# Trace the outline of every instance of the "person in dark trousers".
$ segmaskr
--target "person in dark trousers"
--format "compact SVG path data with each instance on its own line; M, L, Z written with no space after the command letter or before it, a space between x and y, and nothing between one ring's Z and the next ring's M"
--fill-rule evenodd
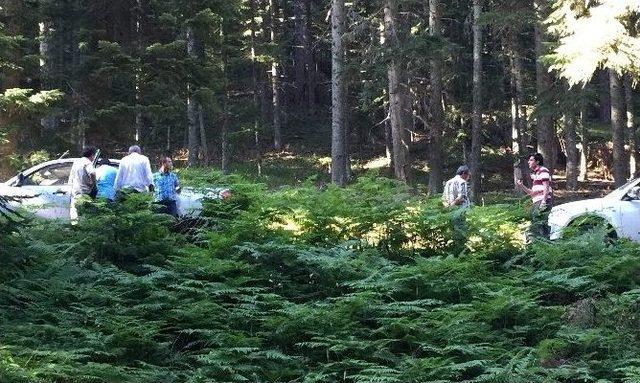
M531 215L532 219L531 230L532 234L548 238L549 234L549 229L547 219L550 210L552 206L552 186L551 188L552 179L549 170L543 166L544 162L543 156L538 152L529 156L528 161L528 165L531 171L532 187L528 188L523 184L522 180L518 180L517 184L519 188L532 198L532 203Z
M177 175L172 171L173 167L172 159L168 156L162 156L159 163L159 171L153 174L154 196L154 201L162 206L160 212L172 215L177 218L178 212L177 202L180 189L179 181Z

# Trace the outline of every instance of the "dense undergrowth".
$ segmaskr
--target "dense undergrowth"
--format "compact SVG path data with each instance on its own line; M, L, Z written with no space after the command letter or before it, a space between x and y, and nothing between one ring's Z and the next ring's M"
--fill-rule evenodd
M540 240L525 248L520 234L526 222L525 208L517 204L475 207L465 215L441 208L437 199L424 199L390 180L365 177L344 190L312 183L273 190L237 177L202 172L188 175L192 184L228 184L237 192L229 202L210 202L206 208L206 229L178 233L168 218L150 213L143 197L115 207L95 205L76 227L50 222L30 222L10 227L4 223L0 245L0 382L514 382L632 382L640 380L639 304L640 258L637 245L623 241L607 247L596 235L582 236L552 244Z

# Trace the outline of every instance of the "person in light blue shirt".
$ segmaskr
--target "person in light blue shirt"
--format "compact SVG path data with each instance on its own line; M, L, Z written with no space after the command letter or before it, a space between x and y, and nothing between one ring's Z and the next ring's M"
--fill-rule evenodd
M114 167L108 159L100 159L100 165L96 169L96 174L97 198L103 198L108 200L112 202L115 200L115 195L114 182L116 177L117 171L116 167Z
M161 156L159 171L153 174L154 196L155 201L162 206L161 212L177 217L178 213L177 205L178 195L180 191L180 187L177 175L171 171L173 167L172 159L168 156Z

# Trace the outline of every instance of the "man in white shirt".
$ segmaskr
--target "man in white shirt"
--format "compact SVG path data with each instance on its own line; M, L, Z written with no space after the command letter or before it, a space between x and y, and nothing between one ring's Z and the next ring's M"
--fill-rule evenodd
M96 173L93 163L97 150L95 147L87 147L83 149L81 158L75 160L70 171L68 182L71 189L70 216L71 222L75 224L78 219L77 204L79 199L83 196L89 196L96 182Z
M149 186L153 184L153 180L149 158L141 154L141 150L138 145L134 145L129 148L129 154L120 161L119 166L114 183L114 188L116 192L126 189L133 190L139 192L145 192L149 190Z
M456 176L445 183L442 199L445 206L468 207L470 204L468 193L468 187L467 182L470 176L469 166L463 165L457 169Z

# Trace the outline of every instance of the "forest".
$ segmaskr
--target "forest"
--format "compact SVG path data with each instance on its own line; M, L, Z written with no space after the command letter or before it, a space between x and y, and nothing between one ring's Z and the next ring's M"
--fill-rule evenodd
M31 211L6 208L15 200L0 193L0 383L223 382L541 382L640 382L640 243L611 236L611 228L598 222L565 230L563 239L529 238L531 199L513 189L517 180L528 179L527 157L536 151L544 156L558 203L588 195L601 197L640 171L638 132L640 61L640 4L639 0L37 0L0 0L0 182L50 158L78 157L85 146L97 146L104 157L121 158L136 143L153 162L165 153L173 157L181 184L196 191L214 187L232 190L230 199L205 199L201 217L177 220L154 211L152 197L142 192L115 204L97 200L83 206L78 224L35 217ZM442 206L443 185L463 163L470 167L469 188L473 205L466 210Z

